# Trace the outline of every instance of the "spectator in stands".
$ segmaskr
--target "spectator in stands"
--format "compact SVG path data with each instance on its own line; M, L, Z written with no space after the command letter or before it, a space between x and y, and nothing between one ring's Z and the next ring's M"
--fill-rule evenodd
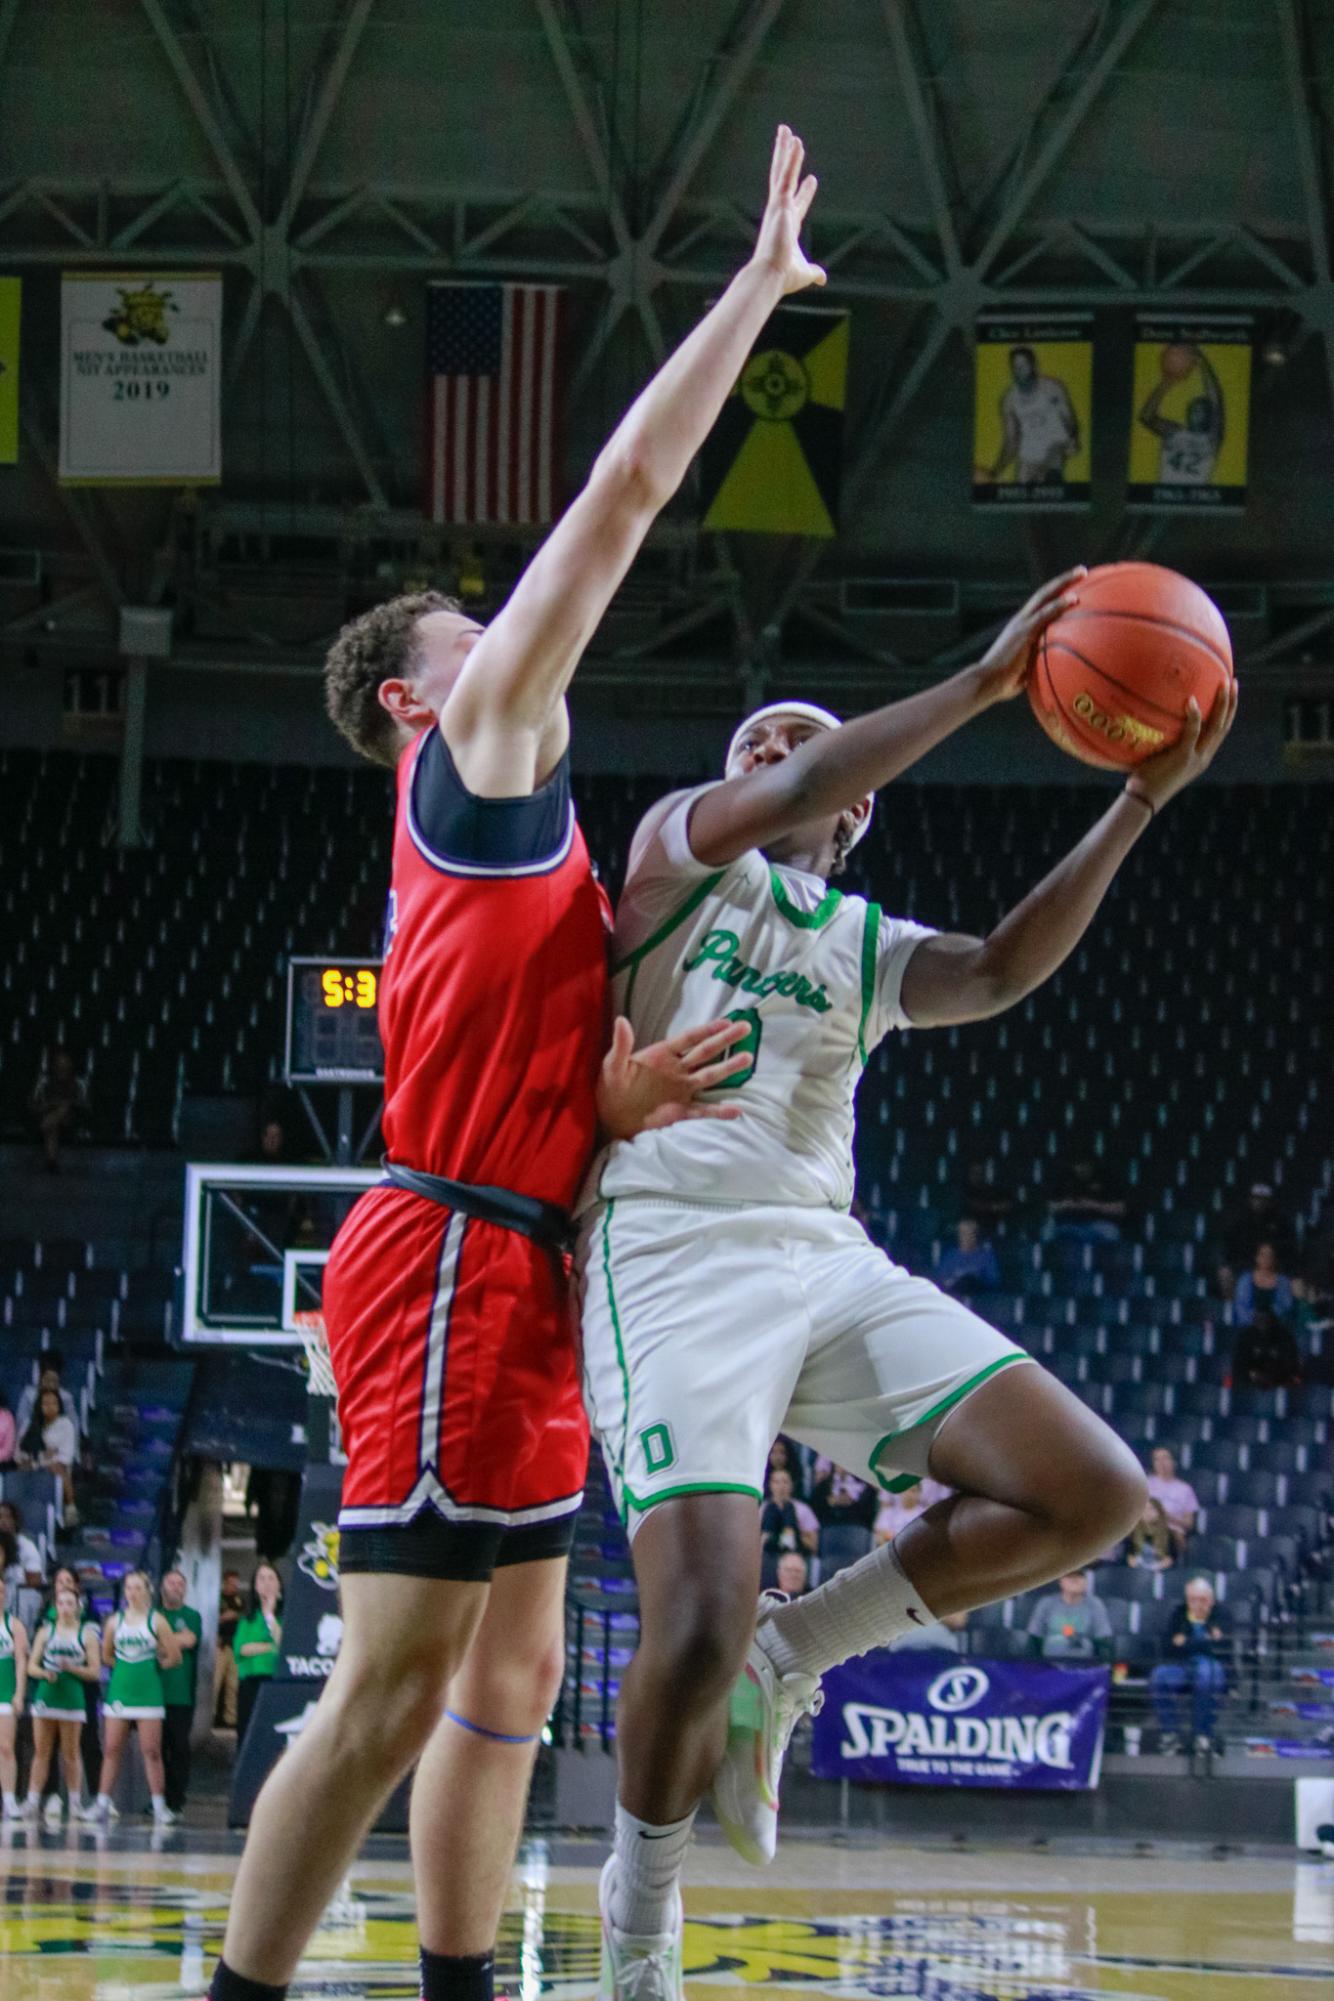
M1256 1309L1252 1319L1240 1329L1233 1357L1232 1375L1234 1383L1265 1390L1298 1385L1302 1378L1301 1361L1297 1341L1290 1327L1270 1308L1262 1306Z
M164 1615L153 1608L151 1583L144 1570L130 1570L123 1579L120 1609L108 1616L103 1635L103 1662L111 1671L105 1706L105 1746L94 1815L103 1822L119 1816L111 1798L130 1728L136 1727L156 1827L171 1825L177 1817L167 1808L162 1751L162 1730L165 1713L163 1670L177 1666L181 1656L177 1639Z
M762 1547L766 1553L775 1555L787 1550L815 1552L818 1547L820 1523L808 1504L795 1498L792 1476L784 1467L771 1468L769 1479L769 1498L762 1504L761 1515Z
M890 1647L891 1652L918 1651L929 1651L959 1653L965 1651L964 1635L967 1625L967 1613L959 1611L895 1637Z
M1199 1508L1198 1498L1189 1483L1177 1475L1175 1456L1167 1446L1157 1446L1152 1451L1147 1488L1148 1495L1160 1503L1165 1514L1177 1557L1184 1556L1187 1541L1195 1529Z
M1262 1239L1257 1243L1250 1268L1243 1271L1236 1281L1233 1294L1233 1312L1236 1325L1251 1325L1260 1310L1267 1308L1273 1314L1284 1318L1293 1312L1294 1296L1291 1280L1279 1268L1276 1247L1272 1239Z
M5 1608L4 1577L19 1562L18 1547L13 1534L0 1532L0 1796L5 1820L16 1818L20 1811L17 1795L16 1724L24 1706L28 1667L28 1646L26 1629L16 1615Z
M989 1176L986 1164L980 1161L972 1161L966 1169L961 1216L975 1221L984 1228L995 1225L1007 1219L1015 1209L1016 1199L1012 1191L993 1181Z
M1112 1651L1112 1630L1105 1605L1089 1593L1089 1578L1083 1570L1077 1570L1060 1577L1057 1592L1041 1596L1034 1608L1026 1628L1033 1654L1049 1660L1110 1660Z
M935 1282L941 1290L954 1297L967 1300L976 1294L999 1289L1001 1275L995 1252L990 1243L983 1242L979 1224L975 1219L964 1217L956 1225L956 1246L943 1254L934 1273Z
M1184 1602L1176 1609L1164 1640L1165 1660L1151 1671L1150 1688L1160 1728L1160 1750L1167 1755L1180 1749L1179 1714L1180 1696L1189 1689L1192 1700L1192 1726L1196 1749L1223 1748L1213 1737L1216 1714L1226 1694L1232 1643L1230 1620L1216 1601L1213 1585L1201 1575L1186 1583Z
M246 1602L239 1571L228 1569L222 1574L214 1667L214 1724L236 1729L238 1676L233 1644L236 1631L245 1610Z
M1257 1181L1250 1189L1245 1205L1228 1220L1223 1230L1223 1257L1218 1273L1219 1295L1229 1300L1238 1275L1253 1266L1258 1247L1263 1241L1273 1245L1280 1269L1291 1270L1295 1261L1295 1238L1291 1223L1278 1206L1271 1185Z
M63 1411L78 1431L78 1412L73 1396L63 1383L64 1356L59 1349L50 1349L43 1354L41 1370L37 1382L27 1384L21 1393L15 1414L15 1422L20 1438L28 1428L34 1415L38 1396L47 1388L54 1388L59 1395Z
M233 1642L238 1672L238 1752L244 1741L262 1682L276 1671L281 1643L281 1583L277 1570L268 1561L260 1560L254 1572L246 1612L237 1625Z
M43 1579L42 1560L37 1544L23 1532L23 1517L18 1504L3 1499L0 1503L0 1534L9 1534L15 1539L17 1550L17 1570L23 1584L40 1589Z
M187 1604L187 1578L178 1567L163 1574L159 1595L159 1608L176 1637L181 1656L177 1665L162 1671L165 1712L162 1743L165 1780L165 1795L168 1808L179 1817L184 1811L191 1770L191 1733L194 1715L199 1647L203 1625L199 1612Z
M261 1126L258 1145L254 1155L255 1163L269 1166L287 1164L293 1157L283 1123L277 1117L268 1117Z
M776 1573L776 1587L789 1598L804 1596L809 1587L809 1567L806 1556L799 1550L787 1550L779 1557Z
M1172 1567L1175 1561L1175 1550L1170 1526L1162 1502L1150 1494L1146 1500L1144 1513L1128 1539L1126 1561L1129 1566L1151 1571L1162 1571Z
M61 1144L87 1123L89 1104L87 1082L78 1072L71 1052L61 1044L49 1049L33 1090L30 1102L48 1173L59 1173Z
M811 1499L812 1508L821 1527L844 1526L860 1526L873 1529L879 1506L876 1490L863 1481L843 1469L824 1462L828 1467L817 1480Z
M1054 1234L1072 1236L1085 1241L1119 1242L1129 1210L1123 1195L1118 1192L1105 1168L1091 1158L1085 1157L1074 1161L1058 1180L1056 1190L1047 1204Z
M802 1463L798 1450L789 1439L780 1434L773 1442L769 1452L765 1478L765 1494L769 1493L772 1474L778 1470L785 1470L792 1480L794 1497L806 1500Z
M881 1496L874 1525L874 1539L877 1545L889 1542L913 1520L924 1511L927 1504L920 1481L897 1492L886 1493Z
M15 1417L6 1391L0 1386L0 1470L13 1463L17 1446L18 1432Z
M18 1463L21 1467L51 1471L60 1479L64 1505L64 1526L69 1529L77 1525L78 1518L73 1485L73 1469L78 1449L76 1428L63 1410L58 1390L48 1386L40 1391L36 1413L21 1440Z
M61 1571L50 1614L39 1626L32 1656L34 1755L29 1777L25 1812L35 1815L50 1773L53 1754L58 1744L72 1818L85 1819L81 1741L87 1714L87 1689L100 1683L101 1663L96 1625L83 1619L82 1597L70 1572ZM62 1813L58 1787L47 1799L46 1817L49 1823L58 1824Z

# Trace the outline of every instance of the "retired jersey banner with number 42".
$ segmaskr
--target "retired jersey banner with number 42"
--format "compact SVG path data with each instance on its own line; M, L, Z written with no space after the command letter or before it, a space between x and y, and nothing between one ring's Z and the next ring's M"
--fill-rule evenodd
M196 485L217 483L221 477L220 418L222 283L217 274L119 273L101 274L65 273L62 288L60 447L59 478L64 485Z
M1012 509L1057 509L1088 506L1090 497L1093 347L1090 315L984 318L977 322L972 497L975 505Z
M1136 509L1213 511L1244 508L1246 497L1253 322L1247 315L1209 316L1186 320L1146 314L1139 317L1134 355L1132 432L1130 450L1128 504Z

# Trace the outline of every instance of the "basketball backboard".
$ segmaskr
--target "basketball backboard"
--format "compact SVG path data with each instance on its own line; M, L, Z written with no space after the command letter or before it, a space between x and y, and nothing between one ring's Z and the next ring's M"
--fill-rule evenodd
M376 1168L243 1166L223 1163L190 1163L186 1171L183 1309L179 1339L186 1345L302 1347L302 1327L321 1307L323 1269L335 1234L358 1197L382 1178Z

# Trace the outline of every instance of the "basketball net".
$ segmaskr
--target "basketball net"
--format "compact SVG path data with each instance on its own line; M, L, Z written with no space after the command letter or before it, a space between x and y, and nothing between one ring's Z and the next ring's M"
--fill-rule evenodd
M292 1322L302 1343L308 1367L308 1390L311 1395L329 1398L336 1405L337 1391L323 1314L319 1309L299 1309L292 1313Z

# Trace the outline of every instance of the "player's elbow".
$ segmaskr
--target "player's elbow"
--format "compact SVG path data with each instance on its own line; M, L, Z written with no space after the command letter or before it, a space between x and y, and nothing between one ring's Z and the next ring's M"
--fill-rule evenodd
M612 441L595 462L588 486L610 508L618 512L654 514L671 498L671 487L664 481L651 453L637 439Z

